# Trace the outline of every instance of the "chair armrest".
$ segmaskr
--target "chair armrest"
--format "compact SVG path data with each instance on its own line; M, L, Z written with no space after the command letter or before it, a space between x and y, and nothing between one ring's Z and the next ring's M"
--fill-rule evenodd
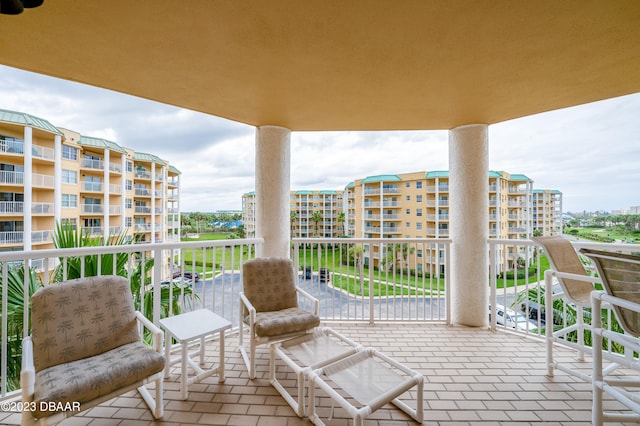
M602 282L599 277L592 276L588 276L563 272L553 271L553 275L556 277L571 279L579 281L590 282L596 284L601 284Z
M254 324L256 315L256 310L252 303L249 300L245 295L243 291L239 295L241 306L244 305L244 307L249 313L250 320L250 324Z
M296 291L302 296L306 299L313 304L313 312L315 315L319 315L319 300L306 291L304 290L300 287L296 286Z
M136 317L139 322L147 329L152 333L153 337L153 349L157 352L162 352L164 334L161 329L154 324L148 319L139 311L135 311Z
M22 345L22 367L20 377L22 396L22 402L32 401L35 389L35 369L33 359L33 344L30 336L23 338Z

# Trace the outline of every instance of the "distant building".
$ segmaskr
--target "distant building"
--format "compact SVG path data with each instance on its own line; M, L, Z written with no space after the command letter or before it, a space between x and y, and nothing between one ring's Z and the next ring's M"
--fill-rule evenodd
M293 238L325 237L380 238L448 238L450 226L449 195L449 171L421 171L412 173L369 176L347 184L344 190L329 191L311 190L291 191L291 234ZM511 239L531 238L536 233L543 235L556 235L562 233L562 192L555 190L533 190L533 180L522 174L513 174L503 171L491 171L488 175L488 233L490 238ZM243 219L247 236L255 236L255 191L243 195ZM510 252L501 258L507 258L508 267L519 258L520 253ZM432 253L434 259L440 254ZM505 250L515 250L512 246Z
M124 232L129 239L141 242L179 241L179 212L180 172L166 161L152 154L137 152L108 140L86 136L70 130L56 127L46 120L25 113L0 110L0 251L47 249L53 247L52 237L57 222L69 224L91 235L105 237Z

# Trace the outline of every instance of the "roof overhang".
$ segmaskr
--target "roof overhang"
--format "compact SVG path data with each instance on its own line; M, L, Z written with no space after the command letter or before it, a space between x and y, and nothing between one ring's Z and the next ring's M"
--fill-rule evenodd
M279 125L295 130L343 130L446 129L470 123L493 123L560 108L640 92L640 2L636 0L538 0L534 1L488 0L424 1L400 0L342 1L335 0L145 1L104 0L50 0L17 16L1 15L0 63L14 67L113 90L254 125Z

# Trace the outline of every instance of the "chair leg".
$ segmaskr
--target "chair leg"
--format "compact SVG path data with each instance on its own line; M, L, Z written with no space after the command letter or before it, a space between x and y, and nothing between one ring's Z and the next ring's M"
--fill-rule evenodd
M162 418L163 414L164 405L163 400L163 377L164 373L160 372L158 377L152 381L155 382L155 398L151 396L151 394L145 385L138 387L138 391L150 410L154 418L158 419Z

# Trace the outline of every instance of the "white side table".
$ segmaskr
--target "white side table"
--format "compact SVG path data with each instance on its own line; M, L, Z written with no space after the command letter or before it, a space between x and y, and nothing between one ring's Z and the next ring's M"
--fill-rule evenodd
M218 379L220 383L224 382L224 350L225 346L224 339L226 330L231 328L232 323L207 309L201 309L159 320L160 324L165 330L165 355L166 359L165 378L169 376L170 366L181 361L181 380L180 384L181 396L183 400L187 399L188 393L188 385L199 381L214 374L218 374ZM205 337L219 332L220 349L219 354L219 362L217 367L205 371L199 366L204 364L205 342ZM171 338L176 339L181 346L181 356L171 360ZM188 349L189 343L200 338L199 350L189 353ZM199 354L200 365L196 364L191 357ZM195 376L189 378L188 366L193 369Z

